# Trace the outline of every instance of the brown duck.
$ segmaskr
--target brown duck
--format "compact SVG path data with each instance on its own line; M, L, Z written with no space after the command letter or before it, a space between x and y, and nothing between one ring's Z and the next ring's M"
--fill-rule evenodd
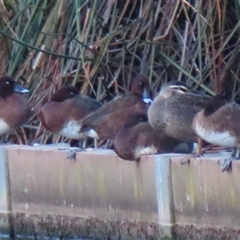
M224 96L220 95L216 95L211 98L207 103L204 109L197 114L194 118L193 123L193 128L196 134L202 139L218 146L229 147L233 147L234 149L231 157L224 160L222 167L222 171L231 170L231 162L234 160L239 160L240 158L240 107L237 103L233 102L227 102Z
M40 111L39 116L45 128L54 133L56 133L68 138L73 139L79 139L84 138L84 135L80 132L82 124L81 125L81 120L89 114L98 109L103 105L99 102L86 96L82 96L76 88L72 86L63 86L52 96L51 100L42 107Z
M15 130L22 125L27 122L27 121L30 117L32 113L31 107L27 99L21 94L19 93L24 93L29 92L28 90L16 84L16 82L11 77L7 76L4 76L0 78L0 134L4 134L9 133Z
M113 143L115 151L120 158L127 160L139 160L142 155L161 153L172 152L186 153L190 153L192 149L187 143L183 143L180 141L170 137L164 134L162 130L156 130L152 128L148 121L147 114L141 113L130 115L127 120L119 131Z
M132 81L131 87L131 91L125 94L116 97L93 113L86 117L83 121L82 131L87 135L96 139L114 139L117 133L127 119L130 114L137 113L146 113L148 108L148 103L144 102L144 98L149 98L149 82L148 77L142 74L138 74Z

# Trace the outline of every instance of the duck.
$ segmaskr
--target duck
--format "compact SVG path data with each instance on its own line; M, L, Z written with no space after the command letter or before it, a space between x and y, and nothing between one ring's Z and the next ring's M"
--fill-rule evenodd
M215 145L223 147L230 147L234 148L233 152L231 157L223 160L222 167L222 171L230 171L232 161L240 159L240 120L240 105L234 102L228 102L225 96L219 94L210 98L205 107L205 108L197 113L193 120L193 124L192 125L195 132L199 138L204 140Z
M156 130L152 128L148 121L147 113L138 113L134 114L131 114L121 128L118 133L114 140L113 145L114 150L119 157L125 160L134 161L138 161L142 155L146 155L160 153L166 153L170 152L181 153L189 153L192 151L192 147L187 144L168 136L164 134L162 130Z
M130 114L137 113L146 113L149 105L151 101L150 94L149 80L147 76L143 74L139 74L131 81L131 87L130 91L122 95L116 97L85 118L82 122L82 132L88 136L97 140L114 140L119 130L127 119Z
M204 108L207 102L210 98L210 96L204 94L196 93L190 91L186 84L180 81L172 81L162 85L159 93L152 103L149 107L148 112L148 116L150 125L155 129L161 129L166 134L171 137L182 141L191 142L198 142L198 137L194 131L192 127L192 121L196 114ZM195 156L200 156L199 144Z
M86 136L80 132L82 125L81 120L89 114L97 109L102 106L102 103L98 101L87 96L81 95L76 87L68 85L62 87L57 91L56 91L48 102L44 104L40 110L39 115L41 121L44 127L51 132L55 133L67 138L76 140L85 139Z
M10 133L14 131L21 126L26 123L32 114L32 110L29 101L22 94L29 92L29 90L18 85L12 77L8 76L2 76L0 79L0 135Z

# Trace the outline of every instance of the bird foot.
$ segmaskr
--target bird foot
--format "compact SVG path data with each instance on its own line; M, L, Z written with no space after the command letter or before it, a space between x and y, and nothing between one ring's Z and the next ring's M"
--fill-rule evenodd
M58 150L63 151L64 150L68 150L70 148L68 147L69 148L61 147L59 148L58 149Z
M85 149L79 149L81 148L77 149L69 150L68 154L67 155L67 159L72 160L76 160L76 153L79 152L85 151Z
M221 165L221 169L223 173L225 171L230 172L232 169L232 161L236 160L240 160L239 159L238 157L229 157L231 158L227 158L223 160L222 159Z
M195 154L188 155L183 157L181 157L180 162L182 165L185 164L190 164L190 159L193 158L197 158L202 156L202 154L195 153Z
M72 160L76 160L76 158L77 152L81 152L86 151L86 149L80 148L79 149L75 149L69 150L68 154L67 155L67 159Z
M81 152L86 150L88 149L82 148L75 148L70 150L68 149L70 148L66 148L62 147L63 148L59 148L57 149L61 151L65 150L69 150L67 156L67 159L71 160L75 160L76 158L76 154L77 152Z

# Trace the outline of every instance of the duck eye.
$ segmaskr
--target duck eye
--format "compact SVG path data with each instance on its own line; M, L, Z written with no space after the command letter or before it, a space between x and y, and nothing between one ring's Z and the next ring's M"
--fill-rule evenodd
M70 92L71 95L74 95L74 92Z
M7 84L10 84L10 82L8 81L4 82Z
M139 82L139 86L142 86L143 85L142 82Z

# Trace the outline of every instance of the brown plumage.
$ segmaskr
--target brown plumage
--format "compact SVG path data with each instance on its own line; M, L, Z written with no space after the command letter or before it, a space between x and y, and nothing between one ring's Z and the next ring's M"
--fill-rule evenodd
M193 92L188 92L188 90L184 83L178 82L171 82L162 86L161 90L159 94L154 100L150 106L148 111L148 115L149 121L152 127L156 129L162 129L167 135L180 140L184 141L197 142L197 137L195 133L192 128L192 122L194 117L197 113L203 109L206 103L210 97L206 95L191 93Z
M86 96L80 95L78 91L75 87L71 86L64 86L56 92L52 97L50 101L43 106L40 111L39 116L45 128L54 133L57 133L63 136L67 137L71 139L80 139L85 136L80 133L81 126L81 120L89 114L97 109L103 105L99 102Z
M138 114L140 113L130 115L127 120L119 131L114 141L114 149L118 156L126 160L139 160L141 155L161 153L172 152L181 152L188 153L192 151L191 147L186 144L180 141L170 137L163 133L163 131L153 129L149 123L147 118L147 114Z
M4 76L0 78L0 134L3 134L8 133L14 130L22 125L27 122L27 121L30 117L32 113L30 105L27 99L21 94L19 93L24 93L29 91L17 85L16 83L11 77L7 76Z
M193 128L197 135L202 139L216 145L226 147L235 147L232 157L228 159L226 159L222 169L225 170L229 170L231 166L231 160L239 159L240 155L240 106L233 102L227 102L225 98L220 95L216 95L210 99L203 110L196 114L193 121Z
M130 114L135 113L141 112L146 113L148 108L148 104L143 101L143 95L149 96L149 81L147 76L140 74L132 81L131 92L125 94L117 97L112 100L84 119L82 123L83 123L82 132L86 133L87 135L96 139L114 139L119 129L124 123Z

